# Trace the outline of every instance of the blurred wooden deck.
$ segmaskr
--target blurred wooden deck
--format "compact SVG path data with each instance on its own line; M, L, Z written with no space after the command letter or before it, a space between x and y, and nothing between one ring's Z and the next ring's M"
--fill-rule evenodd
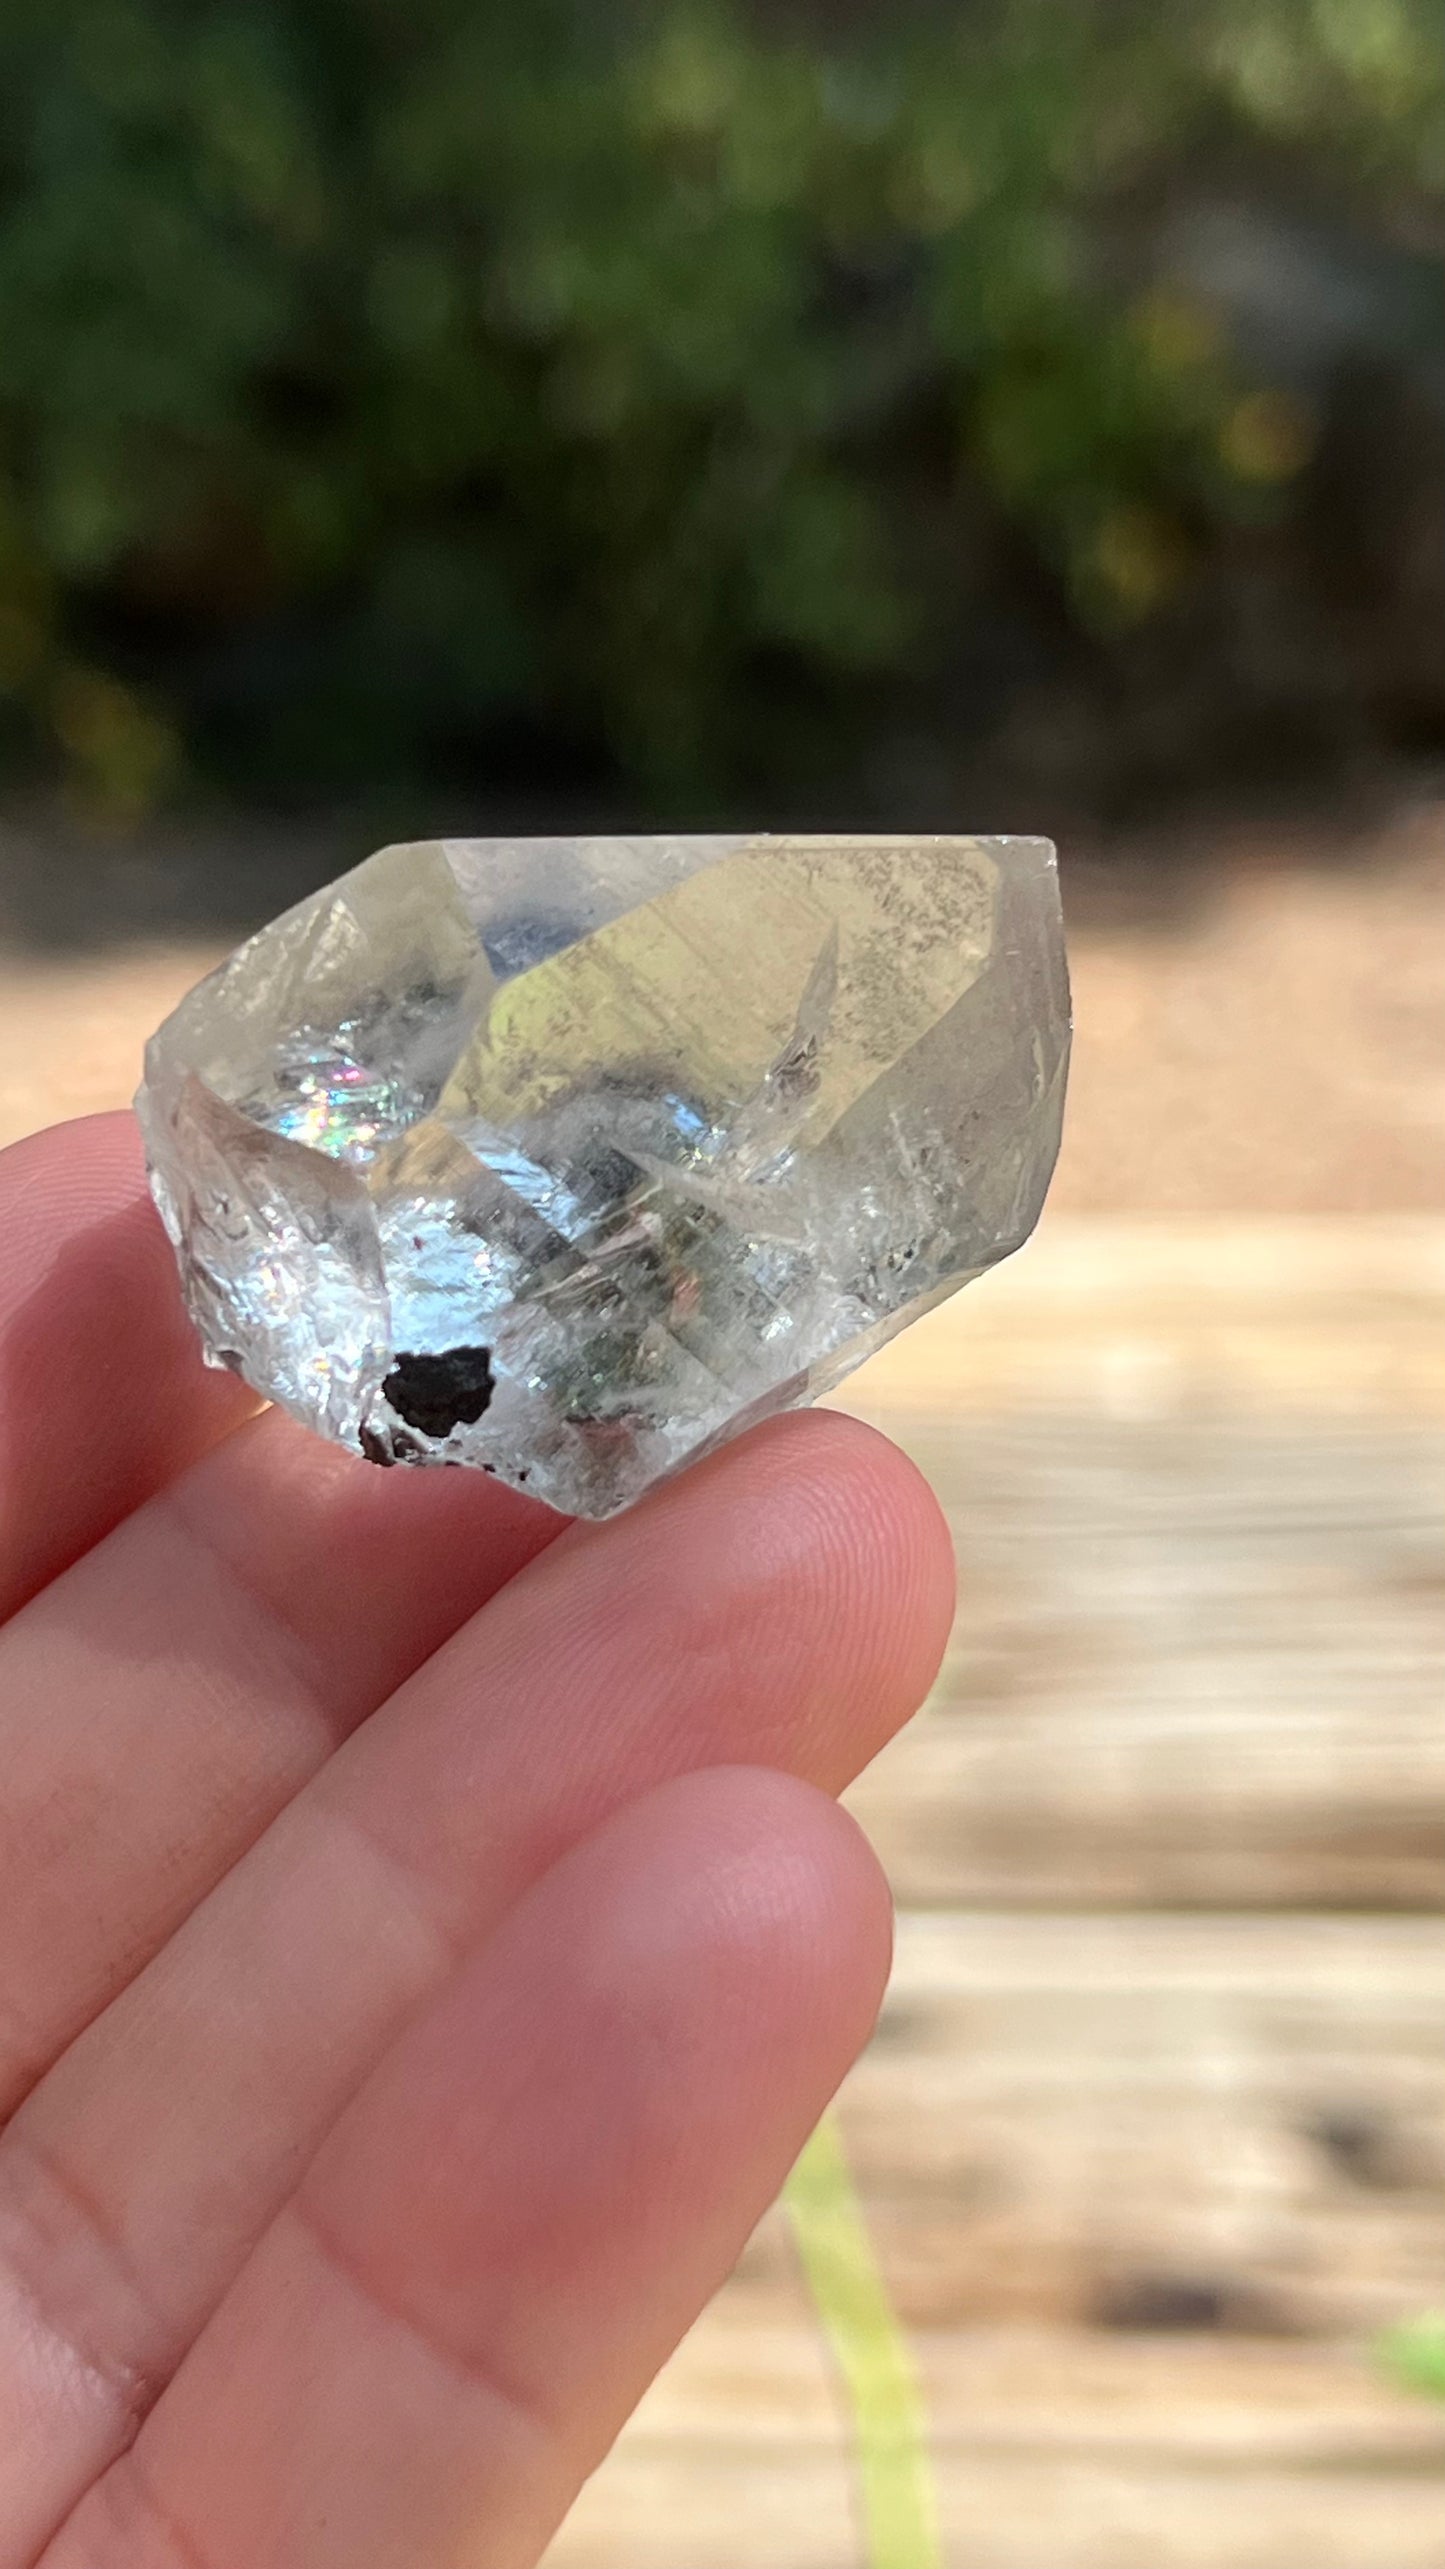
M1367 2352L1375 2328L1445 2299L1445 1546L1445 1222L1049 1222L1031 1251L909 1334L848 1387L845 1404L891 1430L927 1468L953 1519L963 1579L959 1626L935 1700L853 1797L887 1860L901 1906L898 1966L882 2031L844 2095L842 2118L889 2280L918 2352L932 2414L949 2569L1445 2569L1445 2414L1379 2380ZM861 2561L838 2404L777 2215L587 2492L549 2556L556 2569L849 2569Z

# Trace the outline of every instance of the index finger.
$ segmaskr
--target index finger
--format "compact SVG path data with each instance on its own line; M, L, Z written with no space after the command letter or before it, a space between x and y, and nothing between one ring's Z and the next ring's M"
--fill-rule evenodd
M169 1245L147 1195L139 1136L132 1117L118 1112L51 1128L0 1152L0 1619L9 1614L256 1408L255 1396L232 1376L208 1371L183 1306Z

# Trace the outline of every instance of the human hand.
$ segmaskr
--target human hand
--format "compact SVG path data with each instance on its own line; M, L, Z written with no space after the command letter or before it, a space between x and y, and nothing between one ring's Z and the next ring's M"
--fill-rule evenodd
M951 1608L952 1559L938 1510L913 1468L867 1429L826 1413L774 1421L606 1526L576 1529L478 1474L384 1474L323 1445L199 1362L126 1118L60 1128L0 1155L0 1830L0 2569L529 2569L657 2367L726 2272L872 2024L888 1964L888 1897L871 1853L829 1799L917 1703L935 1672Z

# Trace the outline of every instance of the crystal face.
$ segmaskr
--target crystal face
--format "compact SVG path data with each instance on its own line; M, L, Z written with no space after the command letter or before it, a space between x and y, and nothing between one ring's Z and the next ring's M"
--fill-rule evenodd
M275 921L190 992L150 1042L139 1100L155 1193L207 1353L310 1426L381 1463L472 1463L572 1513L604 1516L745 1424L826 1390L910 1320L1021 1244L1036 1221L1058 1149L1069 1040L1068 994L1053 849L1041 839L734 837L449 840L389 848Z

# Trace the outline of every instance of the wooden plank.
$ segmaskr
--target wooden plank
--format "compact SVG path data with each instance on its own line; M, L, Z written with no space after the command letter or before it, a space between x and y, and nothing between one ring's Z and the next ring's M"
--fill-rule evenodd
M933 1427L906 1413L889 1419L934 1482L952 1520L960 1564L961 1610L940 1686L928 1711L882 1758L853 1798L904 1903L1443 1906L1445 1889L1445 1429L1397 1422L1183 1415L1162 1421L983 1413Z
M1445 2559L1445 2480L1438 2472L1360 2473L1345 2467L1306 2472L1077 2461L1056 2455L962 2454L944 2451L937 2471L947 2558L960 2569L1441 2569ZM631 2445L620 2449L588 2488L547 2555L549 2569L821 2569L864 2569L842 2460L805 2454L784 2460L696 2447L678 2451Z
M1379 2374L1363 2347L1172 2333L1125 2334L1018 2325L917 2331L912 2342L936 2451L1038 2453L1243 2466L1348 2467L1355 2470L1445 2469L1445 2407L1403 2393ZM628 2444L756 2455L846 2451L847 2424L822 2341L798 2291L781 2290L765 2310L760 2291L726 2291L693 2330L628 2429Z
M1203 1409L1265 1415L1445 1417L1445 1220L1424 1215L1258 1219L1046 1216L1027 1248L891 1343L840 1395L841 1404L871 1416L952 1422L983 1407L1150 1420Z
M843 2092L844 2131L891 2287L910 2326L944 2328L1020 2319L1127 2330L1171 2325L1284 2338L1361 2332L1445 2297L1445 1928L1417 1919L1040 1916L904 1917L894 1983L879 2036ZM738 2288L775 2290L792 2268L775 2230L765 2229L745 2261Z

